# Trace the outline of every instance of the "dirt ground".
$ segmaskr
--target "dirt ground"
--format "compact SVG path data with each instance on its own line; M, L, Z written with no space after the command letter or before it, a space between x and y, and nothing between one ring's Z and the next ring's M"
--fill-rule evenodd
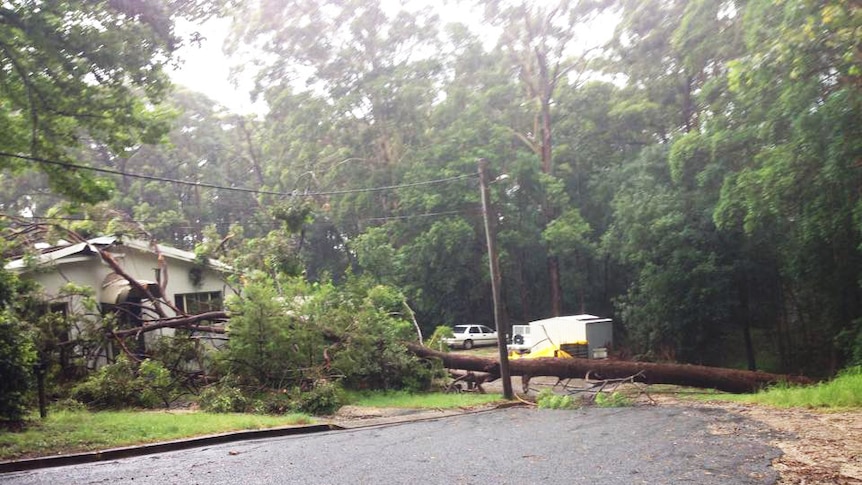
M782 450L783 454L773 462L774 469L780 473L780 485L800 484L809 485L862 485L862 411L829 413L799 409L779 409L755 405L721 402L689 404L691 405L718 407L763 423L780 433L771 444ZM711 432L718 433L734 433L735 429L721 429L717 427Z
M674 393L652 392L648 386L643 386L647 393L638 399L638 404L676 406L693 406L719 408L762 423L773 429L776 437L770 444L780 449L784 453L773 462L773 467L780 474L779 485L862 485L862 411L838 412L827 412L803 409L781 409L751 404L744 404L721 401L705 402L685 399ZM529 385L528 396L534 396L544 388L549 387L554 388L557 378L534 378ZM739 431L728 425L715 424L710 431L719 434L731 434ZM488 392L502 392L502 382L498 380L482 386ZM513 378L513 391L519 394L522 390L520 378ZM572 380L567 383L575 387L584 385Z

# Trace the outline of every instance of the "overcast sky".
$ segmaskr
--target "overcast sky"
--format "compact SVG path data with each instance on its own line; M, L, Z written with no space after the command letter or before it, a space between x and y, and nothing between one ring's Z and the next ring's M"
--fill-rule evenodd
M178 54L182 62L181 67L171 72L172 79L176 83L206 95L233 112L244 114L266 112L262 103L252 104L249 94L253 83L247 78L236 88L229 79L231 64L237 61L228 59L222 50L225 39L230 29L231 19L212 19L201 26L182 21L177 23L177 34L186 39L195 31L199 32L204 39L200 45L187 45L179 50ZM437 10L443 23L458 21L468 23L473 19L478 23L481 16L477 14L465 14L465 7L457 2L438 3L431 0L413 0L419 4L431 4ZM613 22L606 18L597 26L596 35L587 35L588 43L608 40ZM398 0L384 0L383 4L392 3L393 10L397 10Z
M187 38L192 32L197 31L205 38L200 45L187 45L180 49L178 54L182 62L180 69L172 72L171 76L174 82L206 95L233 111L242 114L261 111L260 107L254 108L248 94L251 88L250 81L237 88L229 80L231 62L224 54L222 49L225 38L230 28L230 19L214 19L200 26L181 21L177 25L178 34L183 38Z

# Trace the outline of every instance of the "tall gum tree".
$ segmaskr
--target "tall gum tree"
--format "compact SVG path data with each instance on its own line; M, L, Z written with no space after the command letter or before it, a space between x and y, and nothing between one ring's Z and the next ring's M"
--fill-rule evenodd
M486 21L501 29L500 47L510 62L516 77L523 87L527 101L533 105L534 121L532 127L514 133L538 158L541 172L553 180L554 174L553 128L552 110L558 85L574 72L583 73L586 69L584 62L587 54L581 54L578 60L572 57L578 27L582 27L597 7L596 2L561 0L539 5L523 1L513 2L496 0L483 2ZM546 260L550 297L550 314L555 316L562 315L563 299L560 274L559 248L549 250ZM563 208L556 206L547 199L542 201L543 226L547 226L559 216ZM545 238L549 242L556 238Z

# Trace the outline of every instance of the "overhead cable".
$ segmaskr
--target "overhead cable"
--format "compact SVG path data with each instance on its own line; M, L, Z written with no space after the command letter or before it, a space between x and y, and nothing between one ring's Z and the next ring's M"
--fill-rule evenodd
M127 172L105 168L95 167L41 158L4 152L0 152L0 156L31 161L44 164L122 176L147 180L172 183L190 186L263 195L269 195L285 197L308 197L338 195L384 191L421 186L439 184L470 178L477 177L479 174L467 174L440 179L393 185L377 187L331 191L311 192L301 192L297 191L289 192L270 191L266 190L224 186L202 182L195 182Z

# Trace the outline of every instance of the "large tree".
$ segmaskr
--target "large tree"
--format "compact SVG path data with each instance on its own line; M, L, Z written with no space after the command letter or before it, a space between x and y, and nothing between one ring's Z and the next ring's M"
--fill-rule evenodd
M530 106L533 122L528 126L516 127L514 134L537 156L541 173L545 176L541 179L544 193L538 198L542 214L541 229L554 222L559 230L565 225L565 232L583 232L583 228L572 227L571 221L583 221L577 209L566 199L554 200L555 162L553 138L554 122L552 111L560 86L566 83L568 79L582 75L586 70L587 52L577 52L587 48L576 43L587 38L577 35L595 11L595 2L562 0L540 5L524 1L511 2L504 0L484 1L486 21L501 29L500 50L508 59L515 77L523 87L526 104ZM561 285L560 255L569 249L553 246L558 240L554 237L545 237L548 246L546 262L551 315L560 316L563 310L563 293Z
M142 141L157 141L166 128L162 114L153 104L161 100L169 84L164 70L173 59L173 54L183 41L173 32L176 18L200 19L214 14L222 2L205 0L145 1L58 1L12 0L0 5L0 120L5 129L0 142L0 168L20 172L34 167L47 174L52 191L72 199L90 202L106 199L111 185L67 164L77 162L73 151L82 146L100 145L116 156L123 156L126 151Z

